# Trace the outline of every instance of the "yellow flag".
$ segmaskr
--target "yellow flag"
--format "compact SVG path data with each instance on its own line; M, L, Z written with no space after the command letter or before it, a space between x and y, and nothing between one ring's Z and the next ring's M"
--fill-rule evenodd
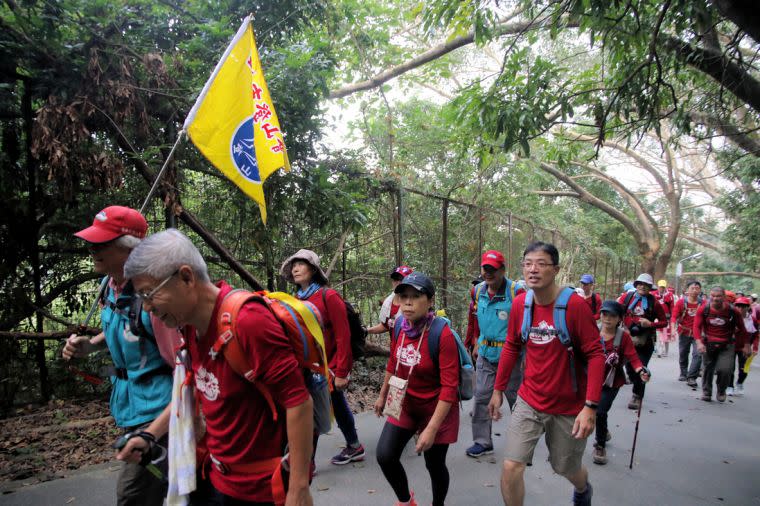
M281 129L264 77L253 33L251 19L249 15L244 21L208 80L185 121L184 128L193 142L208 160L248 195L259 204L262 219L266 224L266 205L262 185L269 175L281 168L290 169Z

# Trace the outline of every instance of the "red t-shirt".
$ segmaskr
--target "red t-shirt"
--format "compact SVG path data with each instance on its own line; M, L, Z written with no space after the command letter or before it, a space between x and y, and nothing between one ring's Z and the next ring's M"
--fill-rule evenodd
M299 368L293 350L281 326L269 310L259 303L249 303L241 308L237 322L237 339L255 372L255 380L269 388L278 410L278 422L273 421L270 407L259 391L249 382L233 370L221 353L213 360L208 352L217 337L217 315L222 299L232 288L224 282L219 282L220 291L206 335L196 340L194 328L186 328L186 339L192 362L197 397L206 420L208 449L215 458L234 469L235 464L245 464L282 455L287 441L285 410L306 402L309 397L302 374L292 374ZM220 473L210 465L210 481L221 492L237 499L255 502L272 502L271 473L256 474Z
M458 349L450 329L446 326L442 331L439 341L438 367L430 356L426 331L420 344L420 337L411 339L402 331L398 337L391 342L391 351L386 370L402 379L409 379L406 399L412 398L422 401L440 400L454 403L458 402L459 360ZM411 378L409 372L413 365ZM398 362L398 370L395 369Z
M518 393L531 407L540 412L559 415L577 415L582 409L586 400L598 403L601 393L605 359L600 340L600 335L589 307L579 295L573 294L569 300L566 315L567 327L573 339L575 367L577 382L577 392L573 392L569 352L556 335L547 336L539 333L543 330L555 330L553 315L554 302L548 305L534 304L531 336L526 343L526 357L524 379ZM512 307L508 324L506 344L502 350L494 388L501 391L505 390L511 373L518 361L523 344L521 334L525 297L524 293L516 297Z
M694 338L699 341L702 341L704 336L707 342L720 343L726 343L731 342L732 338L735 339L735 349L739 351L747 340L747 335L741 313L735 308L731 309L730 305L724 303L720 311L710 307L707 320L703 317L704 309L700 309L695 315L693 331ZM729 324L730 315L730 311L734 311L733 324Z
M339 378L347 378L352 368L353 362L350 329L345 304L338 292L330 288L324 288L318 290L307 299L311 303L316 306L323 318L325 329L325 339L326 353L330 370ZM325 300L327 304L325 308Z
M671 323L678 323L678 334L691 336L693 332L693 327L695 315L702 308L704 301L700 304L700 302L690 303L687 298L683 297L675 301L674 307L671 316Z
M637 323L640 319L645 317L645 312L642 306L643 298L637 301L636 304L629 308L636 296L634 291L633 296L630 300L628 305L624 304L629 292L627 292L619 297L618 302L623 305L626 311L624 319L624 323L627 328L630 328L632 324ZM650 328L655 329L664 328L669 324L663 306L658 302L656 298L653 298L654 306L654 320Z
M625 362L630 362L634 370L638 370L643 365L636 351L629 333L624 330L619 348L616 350L619 356L619 360L613 383L612 388L619 388L625 384L625 375L623 368ZM614 335L611 339L604 341L602 345L606 357L614 350ZM605 363L604 378L606 378L609 373L611 366Z
M588 297L582 296L592 310L592 314L595 321L600 319L601 308L602 302L600 295L594 292ZM595 312L594 310L594 301L596 302Z

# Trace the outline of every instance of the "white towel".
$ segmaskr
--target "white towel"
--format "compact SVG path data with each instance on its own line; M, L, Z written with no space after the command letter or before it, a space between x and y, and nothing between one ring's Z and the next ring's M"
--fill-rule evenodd
M194 390L193 385L185 385L186 375L189 359L187 350L180 350L177 355L173 381L171 412L169 426L169 446L168 450L169 470L167 501L168 506L184 506L188 504L190 493L196 489L196 444L194 424Z

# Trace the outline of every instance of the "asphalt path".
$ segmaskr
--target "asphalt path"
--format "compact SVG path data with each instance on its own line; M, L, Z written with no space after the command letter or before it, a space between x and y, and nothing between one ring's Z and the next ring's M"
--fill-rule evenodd
M648 505L685 506L712 505L760 506L760 360L753 364L743 397L729 397L726 403L700 401L698 392L677 381L678 369L676 352L667 357L651 359L650 367L654 375L644 398L633 470L628 468L637 413L626 408L630 395L630 386L623 387L610 413L609 424L613 436L607 447L609 463L602 467L591 461L592 442L588 442L585 462L589 470L596 505ZM330 465L329 458L341 450L342 438L338 430L321 438L317 456L317 475L311 487L315 505L356 506L392 505L397 501L374 459L376 444L384 421L369 413L357 414L358 433L367 451L366 461L342 466ZM502 505L499 483L507 417L494 425L495 454L476 459L468 457L463 452L472 443L468 402L462 405L459 441L450 447L447 459L451 482L447 505ZM97 506L114 504L115 482L119 464L114 463L84 470L67 478L30 486L6 485L2 489L13 492L0 496L0 505L64 505ZM536 450L533 466L526 470L526 505L546 506L571 503L572 487L565 479L553 473L547 459L548 454L542 438ZM426 505L431 503L430 481L423 461L409 445L402 460L419 504Z

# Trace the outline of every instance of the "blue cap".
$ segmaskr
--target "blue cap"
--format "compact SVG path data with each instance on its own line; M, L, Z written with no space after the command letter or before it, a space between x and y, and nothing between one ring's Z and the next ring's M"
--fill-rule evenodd
M413 272L403 278L402 282L394 290L395 293L401 293L407 285L420 292L428 295L431 297L435 295L435 287L433 281L426 275L420 272Z
M594 282L594 277L590 274L583 274L580 279L580 282L584 284L593 284Z

